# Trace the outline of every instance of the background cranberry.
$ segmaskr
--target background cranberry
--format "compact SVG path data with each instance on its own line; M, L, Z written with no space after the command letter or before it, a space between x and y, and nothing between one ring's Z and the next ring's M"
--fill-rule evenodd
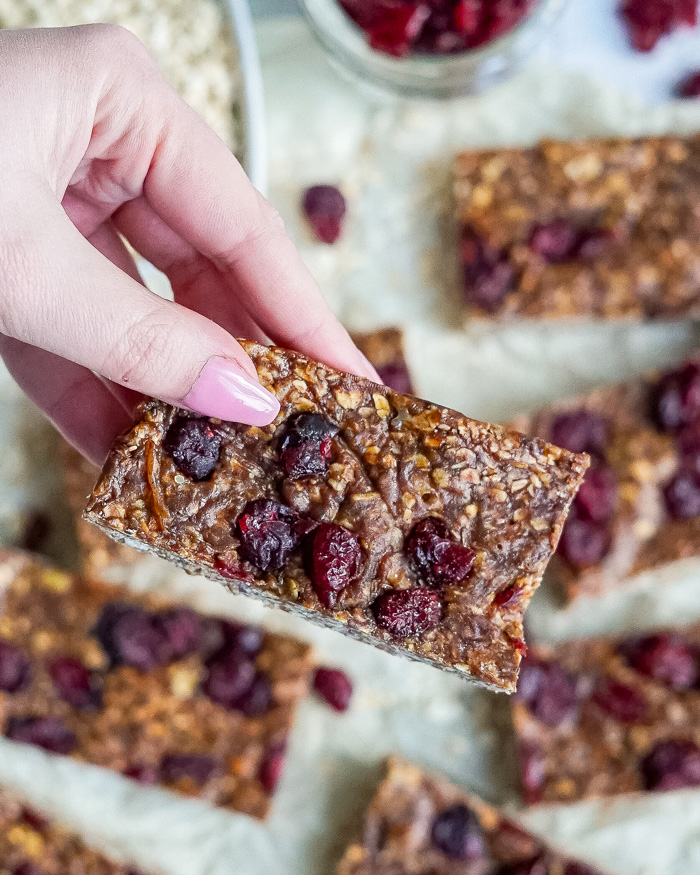
M347 208L345 198L337 187L330 185L315 185L308 188L304 193L302 201L302 209L316 238L321 242L332 245L340 236Z
M26 688L30 681L31 676L30 661L27 655L17 646L9 642L0 640L0 691L14 693Z
M617 476L613 470L603 465L599 465L588 470L574 501L580 517L597 522L605 522L611 519L615 512L618 494Z
M271 744L267 749L260 764L258 774L258 779L267 793L270 794L274 792L280 780L285 760L286 746L286 742L281 740Z
M379 377L383 385L387 386L397 393L410 395L414 394L414 390L411 378L406 365L401 362L392 362L376 368Z
M484 841L476 815L464 804L458 803L438 813L434 819L431 831L432 844L451 859L462 860L472 860L481 858L484 853Z
M667 634L659 634L626 640L620 645L620 652L630 666L641 673L650 677L671 689L681 691L692 688L700 678L700 654L679 636Z
M348 709L352 695L353 689L352 683L346 673L341 670L321 667L316 670L313 680L313 688L324 701L338 712L342 713Z
M676 432L692 424L700 418L700 369L696 363L690 362L677 369L665 373L650 389L650 414L657 427L663 431Z
M572 514L567 520L563 529L557 553L574 568L583 569L594 566L603 560L610 550L611 542L611 534L606 524L580 518Z
M70 754L77 745L77 739L75 735L60 718L47 716L48 717L14 717L9 720L5 733L6 737L16 741L34 745L56 754Z
M149 671L157 667L166 665L172 658L173 652L165 630L161 625L158 616L140 607L117 603L111 603L104 606L93 631L114 665L127 665L143 671Z
M161 762L160 769L160 776L163 781L169 783L174 783L184 778L188 778L198 784L205 784L213 774L216 768L216 761L208 755L192 753L182 753L180 754L165 754Z
M687 740L667 740L657 743L640 763L640 768L645 788L652 791L656 790L661 791L700 786L700 748L691 741Z
M576 678L556 663L533 659L525 659L522 664L516 696L527 705L533 716L547 726L554 727L571 718L575 715L578 706L577 685Z
M674 478L663 487L663 494L666 508L671 518L679 520L689 519L700 516L700 474L693 471L687 471L681 470Z
M100 706L102 697L100 676L86 667L80 660L68 657L60 657L53 660L49 665L49 672L56 691L60 698L72 706L79 709L95 709Z
M606 421L598 414L585 408L560 414L553 421L550 428L550 439L553 444L575 453L587 453L593 456L603 457L607 448L608 438L607 433L608 427Z
M466 301L488 313L495 313L505 300L508 293L515 287L515 272L506 254L497 250L481 236L471 229L466 229L462 234L460 245L460 257L464 273L464 292Z
M648 711L648 704L641 694L631 687L607 678L602 678L597 684L591 699L605 712L620 722L625 723L632 723L644 718Z

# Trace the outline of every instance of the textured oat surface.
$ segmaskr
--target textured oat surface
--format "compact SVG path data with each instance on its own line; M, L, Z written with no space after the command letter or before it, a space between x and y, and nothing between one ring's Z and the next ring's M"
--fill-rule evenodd
M700 315L700 136L569 142L548 141L535 148L465 152L457 158L455 187L458 220L463 230L473 231L503 258L513 275L508 293L492 311L473 305L469 314L501 319L604 318L665 319ZM609 234L592 257L570 255L555 263L541 256L530 243L536 226L561 220L583 231ZM467 302L475 283L465 283Z
M83 580L30 561L24 554L0 551L0 634L3 640L19 647L30 660L30 683L14 692L0 693L0 722L5 733L12 718L56 717L77 737L72 756L120 772L135 768L153 773L150 781L202 798L214 804L262 817L268 810L269 794L259 779L261 762L273 747L286 741L298 702L307 691L311 666L310 648L293 638L266 634L255 664L272 686L271 705L257 716L247 717L239 710L228 709L206 697L199 686L206 676L205 656L197 651L144 672L129 665L113 665L93 631L103 606L118 603L158 610L173 606L157 599L129 594L126 590ZM102 691L99 707L78 709L57 695L48 667L57 656L78 659L94 673ZM170 783L159 770L164 756L206 753L215 763L211 776L201 782L184 777Z
M181 474L163 448L164 437L178 412L156 401L143 407L138 424L115 445L87 507L86 518L122 538L135 539L211 573L221 564L240 571L232 587L278 600L286 609L297 609L379 645L457 671L496 688L513 691L522 654L522 614L558 541L566 512L587 465L586 457L571 454L547 444L471 420L451 411L329 369L295 353L244 342L263 384L278 397L283 408L276 422L265 430L222 423L222 453L211 477L198 483ZM358 536L364 553L363 572L344 589L333 611L321 604L299 555L292 556L281 572L262 574L240 555L234 524L246 502L262 496L282 501L302 516L343 525ZM466 582L445 587L442 620L436 629L400 641L376 624L371 605L382 592L415 587L415 575L403 551L403 540L416 522L432 514L444 519L456 539L477 552L474 569ZM296 480L283 476L275 446L287 417L298 412L318 412L341 430L332 448L327 475ZM508 596L502 603L494 598L502 592Z
M689 685L687 689L675 690L659 680L635 669L624 656L626 645L636 637L631 635L626 638L599 638L568 642L563 646L533 648L528 658L555 663L569 673L577 693L576 705L555 726L552 719L542 720L525 701L513 699L513 718L523 763L529 763L529 789L525 792L531 803L575 802L584 798L645 791L641 762L657 743L672 740L692 741L700 746L700 690ZM623 702L618 713L598 704L597 697L605 694L610 685L622 685L642 700L635 715ZM700 647L700 625L673 630L673 634L692 649ZM618 693L618 697L629 700L629 694Z
M109 859L99 852L88 847L78 835L55 822L45 818L38 812L22 804L21 799L0 790L0 871L4 874L25 871L19 868L31 864L39 868L35 870L27 869L27 873L40 872L44 875L140 875L135 868L126 866Z
M549 849L538 839L524 831L492 806L454 786L443 778L427 773L413 764L393 758L388 761L386 772L366 813L360 840L348 847L337 869L337 875L408 875L419 872L429 872L438 875L495 875L505 872L531 871L528 865L538 859L536 871L553 875L568 875L567 864L571 864L572 875L574 862ZM483 852L468 860L452 858L434 845L431 834L436 817L458 805L465 806L475 817L479 827L473 831L482 838ZM575 875L596 875L596 871L581 866Z
M653 373L625 383L595 390L586 395L558 402L532 414L515 419L512 425L525 433L547 438L550 434L552 423L559 415L584 410L600 416L606 427L607 442L602 463L614 473L617 482L615 510L610 528L610 548L600 563L583 568L575 568L555 554L551 567L552 573L562 583L569 598L585 595L600 595L624 585L634 576L650 570L662 568L676 561L700 556L700 517L672 520L666 508L662 491L682 465L677 441L672 433L659 431L650 418L650 389L660 374Z

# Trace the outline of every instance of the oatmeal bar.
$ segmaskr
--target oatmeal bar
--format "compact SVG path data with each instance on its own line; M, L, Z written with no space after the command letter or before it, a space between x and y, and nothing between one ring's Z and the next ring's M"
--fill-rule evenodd
M0 791L0 872L4 875L141 875L134 867L117 863L87 846L79 836L25 804L16 796L5 791Z
M545 142L533 148L480 151L459 154L456 165L457 215L461 230L460 255L464 270L464 292L469 315L501 320L571 318L667 319L700 315L700 136L678 136L579 142Z
M573 451L590 453L592 464L576 497L551 566L570 599L581 594L599 594L642 572L666 565L682 558L700 557L700 357L660 375L655 374L591 392L586 396L555 404L512 424L521 431L548 439Z
M297 703L307 691L312 665L309 647L296 640L226 620L197 614L192 609L132 593L126 589L80 579L33 562L25 555L0 550L0 730L6 737L112 769L136 780L195 795L219 806L261 817L265 815L283 761L284 747Z
M592 796L603 796L640 791L660 791L700 786L700 624L686 629L620 638L596 639L568 642L555 648L534 648L524 662L518 692L513 702L513 717L519 745L523 794L528 803L573 801Z
M82 519L82 514L90 494L100 474L100 470L64 441L61 447L61 462L69 507L74 516L79 549L81 573L86 577L99 579L116 583L126 583L144 560L158 561L143 552L116 542Z
M403 334L399 328L387 328L364 334L353 334L351 338L377 371L383 383L394 391L404 394L415 394L404 353Z
M463 674L499 690L513 691L523 650L522 615L559 537L567 510L587 465L587 459L458 414L316 363L299 354L243 341L263 384L278 397L282 410L272 426L260 428L208 420L157 402L146 402L135 427L114 445L86 511L85 518L123 542L143 545L193 571L380 647Z
M337 869L337 875L411 875L428 872L443 875L600 875L591 866L563 857L479 798L453 786L444 779L424 772L416 766L393 757L365 816L361 840L349 846Z

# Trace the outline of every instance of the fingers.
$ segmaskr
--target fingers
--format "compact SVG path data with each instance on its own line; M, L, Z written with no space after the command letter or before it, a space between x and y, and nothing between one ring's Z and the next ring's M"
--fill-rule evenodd
M132 420L100 381L88 370L50 353L0 334L0 355L18 385L46 414L66 440L97 465L101 467L115 438L132 424Z
M231 289L267 335L279 344L299 350L336 367L376 379L376 374L332 313L302 261L277 214L248 181L239 164L220 140L182 101L171 105L160 143L144 181L143 193L155 212L175 233L212 262L227 279Z
M234 339L218 325L183 307L155 296L110 262L83 238L48 191L32 192L32 213L43 217L41 228L29 217L17 216L11 232L0 230L0 261L3 265L0 290L0 332L71 360L123 386L211 416L258 426L271 423L280 408L277 400L246 372L246 356Z
M125 204L113 217L114 223L134 247L157 268L165 273L170 281L176 301L215 321L235 337L241 337L267 344L268 338L245 308L227 281L213 264L165 224L144 198L140 197Z

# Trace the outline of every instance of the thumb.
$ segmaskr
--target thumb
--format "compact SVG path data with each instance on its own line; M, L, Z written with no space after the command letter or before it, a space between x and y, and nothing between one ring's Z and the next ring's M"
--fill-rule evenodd
M270 424L280 408L276 398L259 384L254 366L235 339L217 324L186 308L156 296L110 262L84 239L52 198L42 208L43 222L16 222L9 241L0 227L0 296L0 332L66 358L128 388L208 416L254 425Z

